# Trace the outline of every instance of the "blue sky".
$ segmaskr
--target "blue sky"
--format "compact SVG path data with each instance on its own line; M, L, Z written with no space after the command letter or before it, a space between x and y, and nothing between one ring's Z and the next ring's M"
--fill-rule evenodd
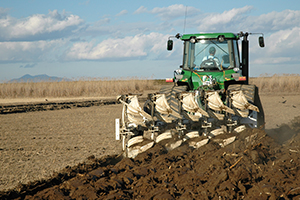
M126 78L130 77L153 78L163 78L172 77L174 71L182 63L182 43L176 40L173 52L166 51L166 44L168 37L177 33L218 32L231 32L236 33L243 31L264 33L266 46L262 49L258 47L256 36L250 36L250 75L255 76L287 73L292 74L300 74L300 5L299 0L273 1L256 0L248 1L190 1L163 0L141 1L137 0L121 1L113 0L107 1L93 0L0 0L0 81L5 81L28 74L32 75L45 74L52 76L72 78ZM185 11L187 10L186 23L184 28Z

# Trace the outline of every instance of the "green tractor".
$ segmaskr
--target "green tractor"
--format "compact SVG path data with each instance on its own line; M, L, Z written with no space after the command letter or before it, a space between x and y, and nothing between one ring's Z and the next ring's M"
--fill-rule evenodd
M171 150L185 144L189 145L192 148L199 148L211 141L217 142L222 147L226 146L234 141L239 133L248 127L253 128L263 127L265 122L263 110L258 93L258 88L254 85L249 85L249 45L248 36L253 33L242 32L237 34L229 33L204 33L177 35L172 37L182 40L184 45L183 54L183 63L180 68L174 71L174 77L166 81L175 83L163 86L159 92L148 94L148 98L144 104L143 109L140 105L138 100L139 94L133 94L121 95L116 98L123 104L122 119L116 119L116 139L122 138L122 146L125 156L133 158L142 152L147 150L157 143L164 145L167 150ZM173 41L171 36L166 44L169 51L173 49ZM260 35L259 40L260 47L264 47L264 38ZM238 42L241 38L241 58L240 58Z

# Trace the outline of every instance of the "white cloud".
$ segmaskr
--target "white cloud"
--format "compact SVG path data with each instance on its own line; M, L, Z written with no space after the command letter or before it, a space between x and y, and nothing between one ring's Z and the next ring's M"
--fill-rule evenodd
M128 11L126 10L122 10L121 12L116 15L117 16L122 16L128 14Z
M192 16L200 12L200 10L194 7L192 7L188 6L188 7L181 4L176 4L166 7L161 7L163 8L157 7L156 7L151 10L149 10L143 6L142 6L139 8L134 12L135 14L148 13L154 14L161 18L163 20L173 20L179 17L184 17L186 11L188 12L189 16Z
M13 62L28 62L47 61L51 61L53 60L55 55L59 54L61 48L63 48L66 44L66 42L62 40L53 40L51 41L45 41L23 42L0 42L0 47L1 51L0 58L0 62L4 63Z
M190 20L194 25L199 24L198 29L201 32L206 32L217 31L224 32L222 31L237 32L242 31L257 32L272 33L276 31L283 30L299 26L300 22L300 10L285 10L281 12L273 12L265 14L258 16L254 16L248 15L254 8L251 6L246 6L241 8L234 8L228 11L224 11L223 13L207 13L202 15L198 21L196 18Z
M95 29L95 27L102 27L109 24L111 21L111 19L109 18L104 18L102 19L101 19L97 21L92 25L86 28L88 29L85 30L91 29Z
M295 27L291 29L281 30L276 32L272 34L266 38L266 47L262 50L258 50L257 47L254 47L253 54L255 58L253 62L256 64L285 64L289 63L290 64L294 63L296 64L300 62L299 54L300 38L300 27Z
M145 6L141 6L133 13L136 14L147 13L148 12L147 8L143 7Z
M285 10L281 12L276 12L274 11L270 13L260 15L259 17L249 17L248 22L247 20L246 24L251 26L254 29L259 29L265 31L276 31L285 29L290 28L294 26L299 26L300 24L300 10Z
M187 7L181 4L176 4L167 7L159 8L157 7L152 10L151 13L156 14L161 18L164 20L171 20L180 17L184 17L185 15L186 9L189 15L190 16L198 12L200 12L199 9L197 9L193 7Z
M254 8L250 6L228 10L221 13L203 13L198 8L192 7L187 7L181 4L176 4L165 7L156 7L150 10L142 6L133 13L138 14L147 13L159 17L160 20L143 21L131 22L125 22L111 21L116 19L104 18L92 24L87 25L80 16L65 13L65 12L60 13L56 10L50 11L47 15L41 14L32 15L28 17L17 19L8 15L9 9L0 8L0 42L0 52L0 62L35 62L49 60L58 60L58 57L68 61L79 60L111 60L146 59L169 59L176 54L177 56L182 49L178 44L174 52L166 52L166 42L169 34L175 34L178 30L182 30L183 21L186 9L188 13L186 26L193 30L197 29L200 32L231 32L238 33L239 31L262 32L266 35L266 46L263 50L257 47L257 38L254 45L251 44L250 54L253 63L260 64L266 64L299 63L300 29L300 10L285 10L281 12L272 12L256 16L249 15ZM123 10L115 16L121 16L127 14L128 10ZM250 39L255 38L257 36L251 36Z
M28 41L45 39L54 38L60 38L70 34L74 31L78 30L84 21L80 17L75 15L71 15L59 14L57 10L49 11L49 15L40 14L36 14L29 17L24 18L20 19L16 19L9 16L2 17L0 20L0 32L2 32L0 36L0 40L5 41Z
M149 56L149 54L155 54L158 56L166 51L165 49L167 36L160 33L153 32L147 35L143 34L133 36L129 36L122 38L117 38L115 39L111 38L104 40L98 44L94 44L93 42L87 42L75 43L69 50L66 54L65 59L70 60L99 60L122 59L131 59L145 57Z
M196 20L196 23L201 24L197 27L200 32L217 31L226 31L224 30L231 31L237 31L236 29L242 25L245 21L246 17L246 14L250 12L253 8L252 6L246 6L242 8L234 8L228 11L224 11L223 13L213 13L205 14L206 16L199 19L201 20Z

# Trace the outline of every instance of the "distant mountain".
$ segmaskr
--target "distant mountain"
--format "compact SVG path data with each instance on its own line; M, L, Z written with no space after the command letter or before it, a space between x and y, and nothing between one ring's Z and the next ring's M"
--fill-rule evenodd
M28 74L25 75L21 77L16 79L12 79L9 81L8 81L9 83L18 82L55 82L66 81L70 81L69 79L52 76L49 76L45 74L40 75L32 76Z

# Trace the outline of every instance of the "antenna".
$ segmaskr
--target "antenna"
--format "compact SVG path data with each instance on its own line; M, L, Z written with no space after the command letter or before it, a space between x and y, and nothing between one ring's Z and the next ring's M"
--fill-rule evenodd
M187 11L187 7L186 5L185 15L184 24L183 35L185 32L186 25Z

